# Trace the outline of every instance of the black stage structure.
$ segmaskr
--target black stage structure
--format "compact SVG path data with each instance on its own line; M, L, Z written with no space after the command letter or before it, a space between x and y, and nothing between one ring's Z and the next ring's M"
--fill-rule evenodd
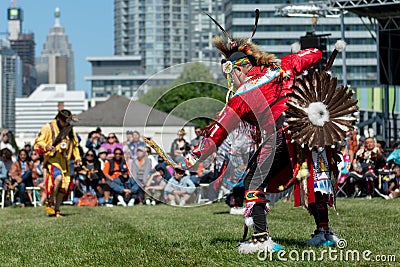
M396 88L400 83L400 0L371 0L367 1L355 0L351 1L341 0L337 1L331 0L329 4L332 8L336 8L350 12L355 14L362 18L367 18L371 20L376 20L376 29L369 30L376 33L376 38L371 34L374 39L376 39L378 50L378 82L382 87L384 91L384 95L382 105L383 109L381 114L377 113L375 117L359 123L358 127L362 128L376 123L380 126L378 132L380 132L384 140L397 140L399 136L398 131L398 114L395 114L394 110L396 102L396 90L394 90L394 102L391 109L389 105L389 86Z

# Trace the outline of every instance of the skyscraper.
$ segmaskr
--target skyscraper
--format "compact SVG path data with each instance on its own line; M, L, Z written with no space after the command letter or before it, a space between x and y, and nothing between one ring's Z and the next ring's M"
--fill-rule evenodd
M22 92L22 62L18 55L12 50L9 41L5 39L0 39L0 127L15 131L15 100L17 91Z
M189 52L189 25L190 21L188 0L172 0L168 1L162 0L114 0L114 22L115 26L114 33L114 54L118 56L128 55L141 56L142 60L142 65L145 74L153 74L171 66L189 61L190 57Z
M190 15L189 42L189 49L190 61L218 62L221 57L217 50L213 47L212 40L214 36L221 34L220 30L210 19L205 13L208 13L222 25L224 25L223 0L191 0L189 8Z
M64 28L60 24L60 10L56 7L55 14L55 25L50 29L50 33L47 38L40 56L36 61L36 65L38 80L38 85L43 84L67 84L67 90L75 90L74 60L74 56L71 44L70 44Z
M36 86L36 80L35 57L35 48L34 33L22 33L23 12L24 11L20 8L13 7L8 9L8 28L9 38L11 45L12 49L17 53L22 60L23 67L22 68L22 92L21 94L17 92L17 97L24 96L28 95L35 90Z

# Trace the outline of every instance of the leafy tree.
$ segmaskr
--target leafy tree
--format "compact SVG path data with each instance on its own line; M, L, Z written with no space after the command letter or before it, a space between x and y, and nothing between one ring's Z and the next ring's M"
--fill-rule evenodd
M141 102L157 109L188 120L202 127L210 123L215 116L224 106L226 89L216 84L216 81L209 68L201 63L193 63L185 67L179 77L174 81L170 87L166 88L152 88L138 100Z

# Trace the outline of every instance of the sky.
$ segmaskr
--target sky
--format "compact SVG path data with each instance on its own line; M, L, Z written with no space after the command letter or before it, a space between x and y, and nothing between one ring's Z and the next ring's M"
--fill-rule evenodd
M24 13L24 18L22 26L23 33L34 33L36 46L35 53L36 58L40 55L47 36L50 32L50 28L55 24L54 12L57 6L61 12L60 23L65 29L74 53L75 73L75 84L76 90L90 91L90 83L83 78L91 74L91 66L85 57L94 56L110 56L114 54L113 9L114 9L113 0L16 0L16 6L22 8ZM7 17L7 9L13 5L13 0L0 0L0 36L4 38L7 31L8 24Z

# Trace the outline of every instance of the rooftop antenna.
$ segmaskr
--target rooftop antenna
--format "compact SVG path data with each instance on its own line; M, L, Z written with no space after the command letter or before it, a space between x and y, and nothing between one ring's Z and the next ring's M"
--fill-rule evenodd
M56 27L60 27L60 11L59 7L56 7L54 15L55 15L55 25Z

